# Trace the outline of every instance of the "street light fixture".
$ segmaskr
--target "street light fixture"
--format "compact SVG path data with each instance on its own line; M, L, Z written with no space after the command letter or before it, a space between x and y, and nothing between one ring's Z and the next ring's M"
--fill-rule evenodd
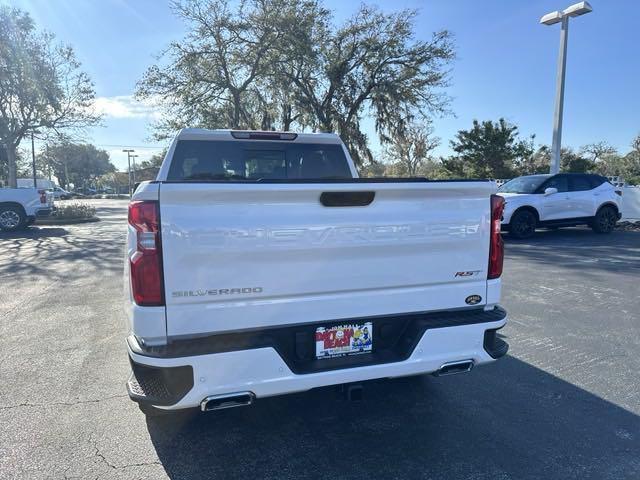
M132 193L132 188L131 167L131 153L136 151L133 149L124 149L121 151L127 153L128 165L128 180L129 194L131 197Z
M560 161L563 108L566 62L566 58L569 18L579 16L591 12L592 8L588 2L584 1L570 6L561 12L557 11L551 12L545 15L540 19L540 23L546 25L553 25L561 22L560 47L558 62L558 67L556 85L556 94L553 127L553 139L552 141L550 173L554 174L559 173Z

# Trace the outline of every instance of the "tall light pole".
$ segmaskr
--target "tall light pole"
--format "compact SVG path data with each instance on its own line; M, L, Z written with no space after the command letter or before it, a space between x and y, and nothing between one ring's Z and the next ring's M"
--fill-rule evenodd
M561 22L560 46L556 84L556 94L553 127L553 139L552 141L550 173L555 174L559 172L560 164L561 142L563 112L567 43L569 18L579 16L591 12L592 8L587 1L583 1L570 6L561 12L557 11L552 12L545 15L540 19L540 23L546 25L552 25Z
M136 182L136 178L135 174L136 170L135 159L140 155L134 154L136 155L132 154L131 157L132 163L133 165L132 176L134 186Z
M132 193L132 188L131 167L131 153L135 151L136 150L130 149L123 149L122 151L126 153L127 153L128 165L128 180L129 194L131 197Z
M31 135L31 139L32 161L32 169L34 188L38 188L37 182L36 163L35 151L34 138L34 133L32 130Z

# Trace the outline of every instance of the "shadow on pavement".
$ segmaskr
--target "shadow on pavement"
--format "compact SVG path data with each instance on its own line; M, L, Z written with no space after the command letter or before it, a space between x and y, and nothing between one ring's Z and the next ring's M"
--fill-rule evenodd
M640 270L640 231L615 231L610 234L597 234L586 228L569 228L556 230L538 231L532 238L521 240L514 239L508 235L504 235L505 245L505 256L510 257L522 257L527 260L548 264L556 264L583 270L594 269L604 269L612 271L619 271Z
M351 403L336 399L335 390L330 388L257 401L253 406L209 413L147 420L151 439L168 476L173 479L210 478L337 478L528 479L552 478L565 479L640 478L640 417L513 357L507 357L496 364L480 368L471 374L445 378L417 377L366 384L364 402Z
M47 227L33 226L25 229L11 232L0 232L0 240L21 239L28 239L35 240L44 238L59 237L67 235L70 232L64 228L56 227Z
M125 226L118 230L102 222L95 222L62 227L31 227L22 231L0 233L0 277L4 275L41 275L49 279L70 280L88 273L79 269L79 267L96 271L101 273L121 271L124 248Z

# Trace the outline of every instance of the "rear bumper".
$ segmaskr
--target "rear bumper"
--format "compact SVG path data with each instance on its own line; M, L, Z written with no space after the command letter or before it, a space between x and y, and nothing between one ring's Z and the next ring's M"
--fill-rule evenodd
M466 323L452 322L452 326L431 326L422 331L408 352L397 361L378 361L374 355L347 357L355 360L350 364L311 369L306 373L281 350L281 346L276 342L271 346L258 346L195 355L181 356L166 355L148 356L132 336L128 340L128 350L133 372L128 384L129 394L132 400L169 409L197 407L205 397L240 392L250 392L258 398L309 390L318 387L390 377L396 377L436 372L443 364L463 360L471 360L477 365L488 363L506 354L509 346L495 334L507 321L505 310L497 309L491 312L477 311L478 319L492 318L491 321L472 321L465 315ZM331 360L312 360L308 364L330 362Z

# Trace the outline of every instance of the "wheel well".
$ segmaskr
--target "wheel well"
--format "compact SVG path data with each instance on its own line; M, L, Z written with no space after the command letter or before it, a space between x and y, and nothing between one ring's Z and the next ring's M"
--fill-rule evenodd
M596 213L605 207L611 207L617 212L615 213L619 213L619 209L617 205L615 203L611 202L606 202L598 207Z
M14 202L0 202L0 208L5 207L11 206L13 207L17 207L22 211L23 215L27 216L26 215L26 212L24 208L20 203Z
M518 212L523 211L529 211L534 214L535 218L536 218L536 222L539 222L540 220L538 211L533 207L529 206L523 206L516 209L511 216L511 220Z

